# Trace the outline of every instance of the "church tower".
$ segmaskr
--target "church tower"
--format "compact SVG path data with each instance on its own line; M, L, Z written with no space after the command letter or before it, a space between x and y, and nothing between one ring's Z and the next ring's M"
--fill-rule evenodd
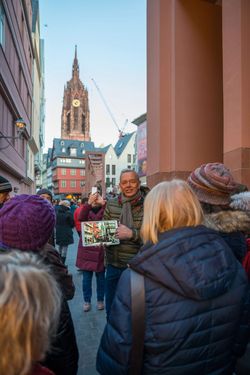
M73 63L72 72L72 76L71 80L67 82L67 84L64 88L63 106L62 110L61 121L61 139L68 139L84 141L90 141L90 120L89 115L88 92L84 86L79 77L79 66L77 56L77 46L75 46L75 55Z

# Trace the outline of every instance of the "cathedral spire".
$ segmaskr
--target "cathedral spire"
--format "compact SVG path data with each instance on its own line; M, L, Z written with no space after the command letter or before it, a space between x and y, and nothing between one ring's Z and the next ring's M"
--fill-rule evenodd
M73 63L72 74L73 77L76 76L76 78L79 78L79 66L77 56L77 45L75 45L75 55Z

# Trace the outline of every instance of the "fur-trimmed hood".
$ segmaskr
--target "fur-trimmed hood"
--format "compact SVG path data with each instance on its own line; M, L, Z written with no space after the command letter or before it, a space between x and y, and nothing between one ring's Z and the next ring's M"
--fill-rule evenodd
M209 228L221 232L227 233L238 232L238 231L246 233L250 233L250 212L242 211L237 211L227 210L225 211L221 211L217 213L207 214L205 216L204 225Z

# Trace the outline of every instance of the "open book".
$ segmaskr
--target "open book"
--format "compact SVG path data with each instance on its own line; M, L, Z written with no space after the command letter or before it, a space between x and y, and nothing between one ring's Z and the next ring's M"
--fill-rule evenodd
M115 245L120 243L119 239L115 236L118 225L117 220L106 220L102 221L94 221L82 222L81 224L82 238L82 242L83 246L95 246L103 244L106 245Z

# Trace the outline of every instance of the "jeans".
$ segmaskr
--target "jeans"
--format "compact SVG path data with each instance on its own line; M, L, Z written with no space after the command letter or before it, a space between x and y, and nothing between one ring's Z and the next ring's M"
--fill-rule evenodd
M120 268L112 266L113 265L108 265L106 270L105 289L105 300L107 319L108 319L110 312L110 311L115 294L118 282L122 273L127 267Z
M93 271L85 271L84 269L83 274L82 285L84 301L88 303L92 302L91 301L92 293L92 283ZM104 301L105 277L105 271L101 271L103 272L95 272L96 280L97 301Z

